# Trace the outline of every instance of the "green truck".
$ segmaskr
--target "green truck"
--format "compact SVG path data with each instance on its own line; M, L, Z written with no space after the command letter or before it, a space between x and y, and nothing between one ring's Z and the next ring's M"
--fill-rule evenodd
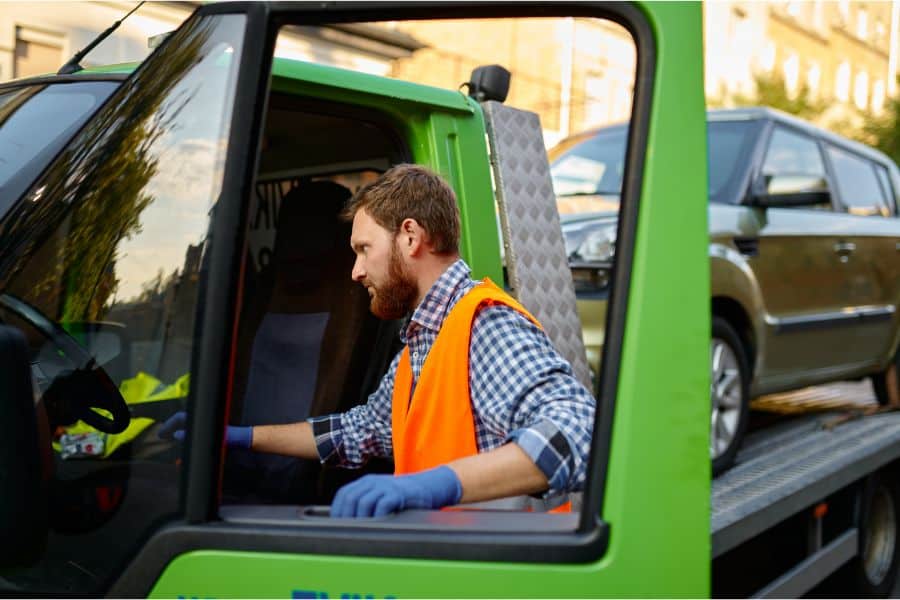
M113 68L0 85L0 153L16 169L0 170L0 389L0 461L2 468L0 591L9 595L329 598L800 595L824 582L853 594L889 594L897 580L900 494L893 468L900 455L900 417L890 412L837 422L815 417L785 422L749 435L733 469L710 482L709 279L701 6L681 3L484 3L232 3L203 5L137 69ZM513 18L594 17L618 22L633 36L638 58L602 359L592 385L598 402L589 477L577 510L567 515L496 510L407 511L377 519L331 519L326 509L336 489L354 475L277 457L239 456L223 448L223 426L278 414L285 419L345 409L363 401L394 352L396 323L375 322L348 277L346 227L324 217L310 184L323 179L352 188L400 161L425 164L444 175L457 191L462 217L462 254L477 276L504 282L538 318L584 382L591 381L578 323L574 292L537 116L502 105L496 69L483 70L470 83L470 94L273 57L280 27L431 18ZM153 433L161 421L181 408L189 413L185 443L161 440ZM67 111L46 110L30 101L61 90L78 90ZM60 113L71 115L63 135L37 135ZM252 400L261 380L271 405L264 411ZM278 360L305 352L316 360L282 365ZM31 127L18 122L30 111L39 118ZM329 313L318 326L305 315ZM390 470L390 464L369 464L367 471Z

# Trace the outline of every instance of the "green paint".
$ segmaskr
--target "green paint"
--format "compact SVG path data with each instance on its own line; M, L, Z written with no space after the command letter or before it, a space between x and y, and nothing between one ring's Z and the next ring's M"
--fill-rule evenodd
M703 93L701 5L697 3L650 3L640 6L652 26L657 50L649 137L609 463L604 518L611 528L607 554L588 564L524 564L210 551L187 552L169 564L151 593L151 597L289 597L297 590L338 597L633 597L697 597L709 595L710 569L708 419L708 342L709 338L705 118ZM463 223L463 252L478 274L500 279L499 244L480 109L457 93L313 65L276 62L274 88L380 109L395 124L407 141L414 161L427 164L449 178L459 194Z

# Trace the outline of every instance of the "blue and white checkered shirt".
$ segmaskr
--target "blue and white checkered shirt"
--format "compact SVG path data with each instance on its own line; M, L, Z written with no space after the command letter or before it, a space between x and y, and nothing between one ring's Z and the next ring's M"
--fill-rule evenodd
M548 496L583 489L595 415L595 401L589 391L575 379L571 367L554 348L544 332L515 310L506 306L489 306L480 311L474 321L470 345L469 381L478 450L485 453L513 440L528 454L549 481ZM401 352L393 360L388 371L366 403L343 413L310 419L322 463L352 468L362 466L369 457L392 457L391 406L395 375ZM401 339L409 348L414 382L418 380L427 356L445 319L456 302L479 282L471 280L469 266L461 259L450 266L432 286L401 333Z

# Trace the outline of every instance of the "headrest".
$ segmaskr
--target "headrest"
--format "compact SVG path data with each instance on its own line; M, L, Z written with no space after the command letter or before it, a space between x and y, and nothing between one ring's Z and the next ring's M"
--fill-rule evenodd
M274 252L275 262L292 261L319 257L332 251L338 243L346 245L350 242L338 233L347 229L346 224L340 222L338 215L351 195L350 189L330 181L309 181L297 186L285 195L281 203Z

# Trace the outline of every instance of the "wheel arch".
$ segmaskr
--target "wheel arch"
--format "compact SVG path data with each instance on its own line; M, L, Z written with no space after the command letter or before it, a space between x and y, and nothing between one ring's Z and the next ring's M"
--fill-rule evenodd
M741 340L748 360L752 379L756 364L756 355L758 347L754 325L748 313L738 301L726 296L716 296L711 299L711 315L723 318L734 328Z

